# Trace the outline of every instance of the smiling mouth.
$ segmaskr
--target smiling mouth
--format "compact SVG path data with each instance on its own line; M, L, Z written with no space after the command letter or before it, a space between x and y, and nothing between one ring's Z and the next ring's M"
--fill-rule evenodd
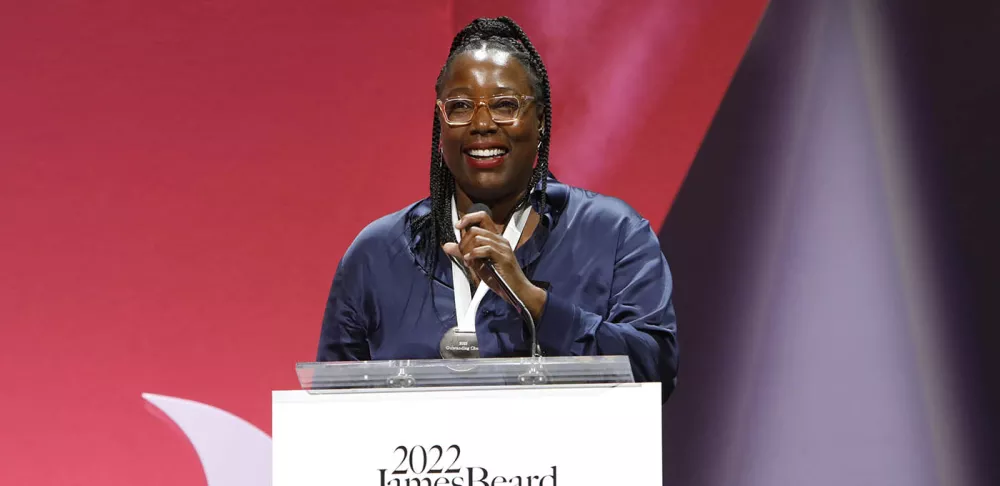
M505 156L509 151L505 148L496 147L498 148L478 149L469 149L464 151L464 154L474 159L481 160L490 160Z

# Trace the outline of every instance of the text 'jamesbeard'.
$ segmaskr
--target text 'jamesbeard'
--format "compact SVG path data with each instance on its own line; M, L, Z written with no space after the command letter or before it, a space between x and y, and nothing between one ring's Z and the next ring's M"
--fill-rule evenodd
M390 477L393 475L386 469L379 469L380 479L379 486L557 486L557 467L552 465L550 474L541 476L537 475L491 476L487 469L482 467L467 467L464 474L446 475L433 475L433 477Z

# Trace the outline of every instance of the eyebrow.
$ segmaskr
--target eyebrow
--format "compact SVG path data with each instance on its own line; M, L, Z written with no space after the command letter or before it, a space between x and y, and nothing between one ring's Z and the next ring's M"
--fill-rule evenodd
M459 87L451 89L445 92L445 97L452 97L456 95L469 95L471 89L466 87ZM516 89L509 87L501 86L494 89L491 94L493 95L514 94L518 92Z

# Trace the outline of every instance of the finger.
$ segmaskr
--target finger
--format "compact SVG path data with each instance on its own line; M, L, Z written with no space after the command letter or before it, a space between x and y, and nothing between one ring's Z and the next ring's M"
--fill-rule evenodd
M464 258L467 263L471 263L477 260L484 260L488 259L492 260L501 255L495 247L488 245L478 246L465 254Z
M505 300L513 305L509 298L505 287L496 278L485 262L489 260L496 262L498 261L500 252L493 246L482 246L474 249L466 255L466 265L472 267L481 280L494 292L501 296ZM500 269L504 267L497 266L497 271L502 272Z
M459 243L459 247L463 255L477 246L480 246L475 243L475 238L476 234L469 232L463 232L461 236L461 240Z
M493 232L497 232L497 228L495 223L490 216L483 211L470 213L463 216L456 225L457 229L462 230L475 225L485 228Z
M514 275L519 273L519 265L506 241L499 242L477 238L483 244L467 254L466 265L481 266L481 270L476 269L480 279L496 291L500 292L498 284L493 277L493 273L487 270L486 262L490 261L498 273L505 275Z
M507 241L502 236L496 233L493 233L485 229L477 227L471 227L468 231L463 232L461 242L458 244L463 254L481 245L475 241L477 237L482 237L490 239L497 242Z
M460 260L464 257L458 244L453 242L448 242L443 245L442 248L445 253L456 258Z
M512 255L510 244L505 238L493 238L486 236L476 235L473 240L475 247L482 246L491 246L500 254L506 257Z
M492 241L501 242L507 241L503 236L499 234L480 227L472 227L465 233L473 242L475 239L475 237L481 237L486 238Z

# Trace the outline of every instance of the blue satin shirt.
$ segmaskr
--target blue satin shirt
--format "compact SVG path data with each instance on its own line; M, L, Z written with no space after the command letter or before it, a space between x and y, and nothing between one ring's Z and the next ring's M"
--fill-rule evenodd
M543 356L628 355L637 381L661 381L666 398L675 385L678 357L675 315L671 298L673 280L651 224L620 200L559 183L550 176L547 189L548 203L532 236L514 252L527 277L548 292L546 303L536 329ZM440 358L439 343L446 331L457 324L450 261L441 249L434 268L417 248L421 235L412 236L411 221L431 211L429 198L372 222L358 235L338 265L325 309L317 361L416 359ZM528 356L531 337L514 308L490 290L477 308L476 329L481 357ZM539 207L537 198L532 199L536 212Z

